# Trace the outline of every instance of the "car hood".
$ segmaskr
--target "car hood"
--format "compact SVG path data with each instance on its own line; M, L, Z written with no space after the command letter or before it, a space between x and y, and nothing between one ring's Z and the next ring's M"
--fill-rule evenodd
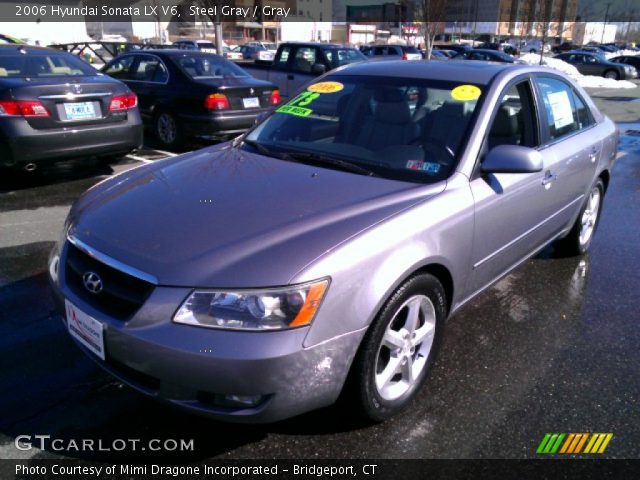
M392 215L443 190L444 184L423 185L366 176L271 158L228 147L214 147L146 165L114 177L94 187L79 199L70 214L71 234L94 249L127 265L156 277L161 285L199 287L255 287L288 284L300 270L351 237Z

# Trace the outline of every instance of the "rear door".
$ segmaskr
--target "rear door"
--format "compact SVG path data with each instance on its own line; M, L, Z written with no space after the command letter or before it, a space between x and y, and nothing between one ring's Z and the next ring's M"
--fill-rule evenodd
M316 76L312 71L314 64L319 63L324 64L322 53L320 50L312 46L299 46L292 50L292 57L289 63L289 73L287 77L288 83L287 87L289 96L293 95L295 92L301 88Z
M135 54L136 60L130 69L130 73L128 77L125 81L138 96L138 102L140 111L142 115L148 118L152 116L154 108L159 104L163 104L171 93L169 85L169 75L167 67L164 63L158 56L149 54Z
M602 149L603 140L595 127L595 122L581 97L565 79L554 76L539 75L534 78L538 93L542 130L542 145L540 150L543 154L546 162L544 174L545 190L544 201L548 203L546 207L553 215L550 224L554 230L558 231L570 224L583 202L583 198L595 177L598 162Z

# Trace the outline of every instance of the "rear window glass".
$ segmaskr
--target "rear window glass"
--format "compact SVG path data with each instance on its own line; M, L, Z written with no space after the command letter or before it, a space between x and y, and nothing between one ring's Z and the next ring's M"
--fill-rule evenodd
M194 79L221 78L237 78L250 76L243 69L219 56L211 55L203 55L181 54L183 55L173 57L173 61L190 77Z
M51 54L34 55L26 54L17 54L15 55L0 55L0 77L44 77L77 76L96 75L97 71L92 67L81 60L71 55Z
M408 47L402 47L402 50L406 53L420 53L420 51L415 47L410 46Z

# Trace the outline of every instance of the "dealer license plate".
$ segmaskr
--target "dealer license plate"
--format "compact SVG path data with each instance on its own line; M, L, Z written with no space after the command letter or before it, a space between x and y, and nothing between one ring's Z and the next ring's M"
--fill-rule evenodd
M65 298L65 306L67 323L67 327L70 334L73 337L93 353L103 360L105 359L103 332L103 327L102 323L83 312Z

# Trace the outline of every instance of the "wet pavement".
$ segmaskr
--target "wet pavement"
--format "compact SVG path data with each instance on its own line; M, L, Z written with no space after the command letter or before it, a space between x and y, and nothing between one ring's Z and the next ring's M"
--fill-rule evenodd
M640 458L640 247L640 137L633 133L640 125L621 125L623 151L616 165L606 198L601 222L588 257L560 258L550 247L520 267L451 318L446 326L440 353L427 384L410 407L398 417L381 425L363 426L350 419L340 407L329 408L268 426L243 426L218 423L155 403L123 386L95 366L70 340L54 308L45 273L47 256L59 234L71 201L98 180L156 157L158 152L145 152L111 167L73 163L53 167L35 176L1 176L0 182L0 413L0 458L52 458L60 455L50 450L18 451L14 446L15 436L44 434L63 439L103 439L123 438L194 439L195 451L173 455L135 452L135 458L190 461L214 457L243 458L532 458L545 432L611 432L615 435L606 452L607 457ZM66 456L107 460L118 458L114 453L70 453Z

